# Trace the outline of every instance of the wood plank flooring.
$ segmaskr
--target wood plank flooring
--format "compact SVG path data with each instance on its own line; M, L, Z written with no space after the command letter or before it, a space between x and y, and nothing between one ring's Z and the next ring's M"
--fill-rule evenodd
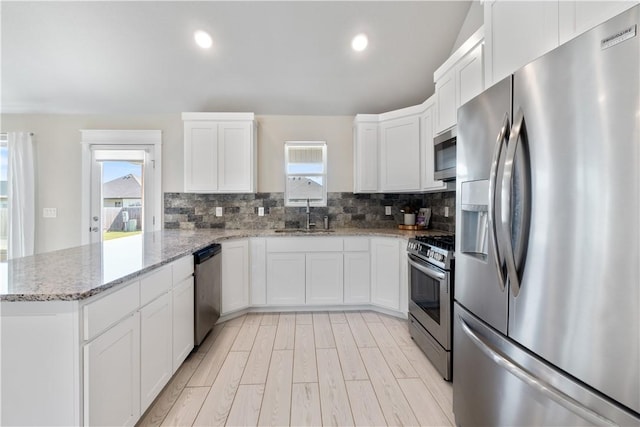
M441 426L454 425L451 384L444 381L410 337L406 321L374 312L333 312L329 313L282 313L248 314L216 326L196 352L191 354L140 421L137 426L190 426L195 425L260 426L359 426L402 425Z

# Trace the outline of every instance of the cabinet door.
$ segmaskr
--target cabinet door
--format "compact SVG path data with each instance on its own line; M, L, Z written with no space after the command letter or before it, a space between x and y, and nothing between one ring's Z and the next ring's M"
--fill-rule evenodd
M342 253L306 253L306 304L343 304L343 257Z
M218 190L223 193L234 192L253 192L253 155L253 140L252 136L253 126L252 122L227 122L229 123L218 123L218 154L219 158L218 167Z
M347 252L343 254L344 260L344 304L368 304L370 301L370 257L369 252Z
M367 192L374 192L378 191L378 123L360 123L356 125L355 132L354 155L354 193Z
M457 107L462 105L483 91L484 87L484 69L483 54L484 44L481 43L463 57L456 67L457 97Z
M389 120L381 124L381 153L380 166L381 190L386 192L401 191L419 191L420 187L420 143L419 120L418 115L399 119Z
M181 282L175 285L172 292L172 308L173 312L172 327L173 331L172 350L172 371L174 374L194 348L194 277L188 277Z
M134 426L140 415L140 326L139 313L136 312L101 335L84 347L84 424L90 426Z
M221 314L225 314L248 307L249 303L249 249L248 240L239 240L241 241L222 242L222 267Z
M436 108L437 112L436 117L436 134L441 132L455 125L457 120L456 90L455 77L455 70L452 69L440 78L435 84Z
M559 31L558 2L550 1L518 1L501 0L490 2L485 2L484 9L486 35L487 65L486 69L488 81L487 87L500 80L540 56L558 46L559 42Z
M434 179L434 149L433 138L434 134L433 130L434 112L434 107L430 107L422 114L420 119L421 121L420 127L421 135L421 175L422 173L421 186L423 191L430 191L442 189L446 187L443 181L437 180Z
M395 310L400 310L400 276L399 243L398 239L388 238L373 238L371 242L371 302L376 305Z
M185 192L216 192L218 188L218 136L217 123L212 121L184 121L184 178Z
M262 305L266 304L266 239L259 238L250 240L250 245L251 257L250 255L251 270L250 301L251 305Z
M172 360L172 315L171 298L170 293L166 293L140 309L140 344L141 360L140 365L141 413L145 411L173 375Z
M305 253L269 253L267 256L267 304L280 305L300 305L305 304L305 283L306 279L305 270Z
M561 44L573 38L615 16L638 3L638 0L614 1L592 1L575 0L571 1L559 1L559 24L560 38L559 43Z

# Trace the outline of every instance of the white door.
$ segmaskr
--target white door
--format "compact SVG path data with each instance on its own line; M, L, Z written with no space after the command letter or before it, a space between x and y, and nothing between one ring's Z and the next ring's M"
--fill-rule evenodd
M249 245L248 240L239 240L241 241L222 242L222 267L221 314L225 314L234 311L245 308L249 305Z
M160 230L162 225L161 216L162 197L161 186L161 131L148 131L82 130L82 214L80 224L82 232L82 244L102 242L105 231L125 233Z
M343 257L342 253L334 253L327 252L323 253L306 253L306 304L343 304Z
M403 191L420 191L420 124L418 115L404 118L391 120L381 123L381 132L380 149L381 147L380 169L381 191L386 192Z
M92 156L91 173L91 243L101 242L105 236L108 240L112 236L122 237L135 234L152 228L156 220L153 209L147 209L154 204L154 163L153 154L147 149L128 149L124 150L119 147L96 147L90 151Z
M84 347L84 425L89 426L133 426L140 416L140 334L139 313L137 313L122 321Z
M251 192L255 190L252 185L253 181L253 157L254 159L252 131L253 123L249 122L231 122L227 123L218 123L218 192Z
M372 283L371 294L371 302L376 305L395 310L400 310L400 258L399 241L394 238L375 238L371 240L371 279Z
M346 252L344 255L344 304L368 304L370 301L370 257L369 252Z
M172 292L173 325L172 360L173 358L172 369L174 374L194 348L194 277L188 277L178 284L176 284Z
M305 304L305 253L272 253L267 255L267 304L278 305L300 305Z
M141 412L145 411L173 375L172 366L172 316L171 297L168 292L157 299L140 309L141 363L140 383L141 387Z

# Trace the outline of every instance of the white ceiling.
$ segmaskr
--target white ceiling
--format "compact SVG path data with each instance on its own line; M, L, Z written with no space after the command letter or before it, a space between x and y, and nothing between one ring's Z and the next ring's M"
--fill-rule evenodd
M168 1L10 2L1 3L1 108L3 113L144 114L190 111L249 111L261 114L349 115L359 113L378 113L420 103L434 92L433 73L448 57L470 6L468 1L371 2L353 1L218 2L208 1ZM194 44L193 32L200 28L213 36L213 47L205 52ZM369 36L369 47L363 54L351 51L351 37L364 31Z

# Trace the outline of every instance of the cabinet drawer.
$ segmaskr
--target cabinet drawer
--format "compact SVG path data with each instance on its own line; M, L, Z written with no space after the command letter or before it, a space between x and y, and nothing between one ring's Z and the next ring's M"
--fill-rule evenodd
M188 277L192 276L194 272L194 262L192 254L184 257L173 262L173 284L178 284Z
M89 340L96 336L101 332L128 314L138 309L140 302L140 282L136 281L127 285L122 289L91 303L87 304L83 309L84 321L84 340Z
M341 252L343 249L343 239L336 237L324 237L311 236L307 237L277 238L271 238L267 240L267 253L290 252Z
M140 305L144 305L171 289L172 285L172 277L171 266L166 266L158 269L146 276L140 280Z
M352 237L348 238L344 238L344 251L348 252L365 251L369 251L369 239L364 237Z

